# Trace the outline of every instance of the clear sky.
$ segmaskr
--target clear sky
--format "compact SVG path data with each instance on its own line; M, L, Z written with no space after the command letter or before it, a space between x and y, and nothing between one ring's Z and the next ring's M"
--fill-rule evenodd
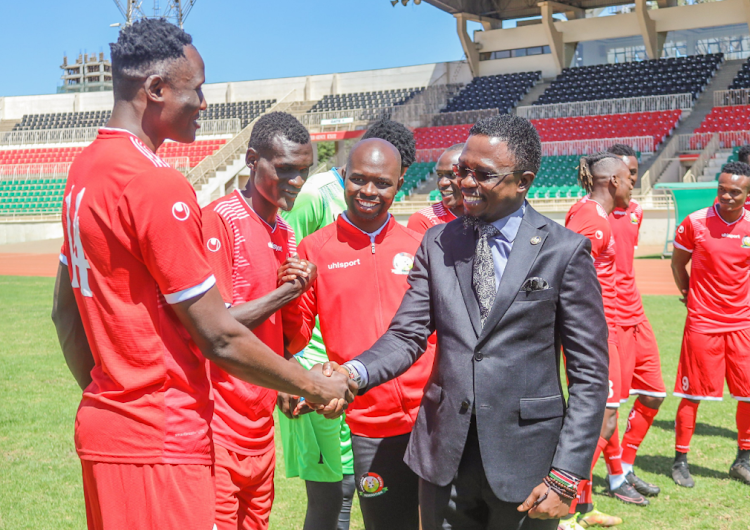
M463 59L464 54L457 36L455 18L426 3L391 6L390 0L198 0L184 25L206 62L207 82L238 81L374 69ZM122 21L122 16L112 0L20 1L0 0L0 56L4 62L0 78L0 96L54 93L60 83L61 65L64 52L73 63L80 52L109 54L108 44L117 38L118 28L111 28L110 24ZM153 7L153 0L143 0L143 6Z

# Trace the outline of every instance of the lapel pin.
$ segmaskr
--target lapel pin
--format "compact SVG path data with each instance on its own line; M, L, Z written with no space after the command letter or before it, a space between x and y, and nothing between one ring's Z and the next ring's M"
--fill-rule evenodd
M536 245L540 243L542 240L540 236L535 236L531 238L530 242L532 245Z

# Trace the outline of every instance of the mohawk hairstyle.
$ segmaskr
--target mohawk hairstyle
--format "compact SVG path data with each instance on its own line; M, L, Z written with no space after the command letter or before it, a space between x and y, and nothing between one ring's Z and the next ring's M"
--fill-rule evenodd
M469 131L469 136L482 135L499 139L507 144L508 149L515 159L515 170L520 171L529 171L537 174L540 168L542 153L541 143L538 133L529 120L508 114L500 114L479 120Z
M733 175L741 175L746 177L750 177L750 165L746 163L742 162L730 162L722 166L721 173L725 173Z
M747 164L750 163L750 146L744 146L739 150L738 154L738 158L739 162L742 162Z
M307 130L293 115L283 112L271 112L260 117L253 127L249 141L248 147L255 149L258 153L266 152L271 149L274 138L280 136L294 143L301 145L306 144L310 142L310 136Z
M596 166L606 160L614 160L621 161L618 155L608 152L604 152L589 156L580 158L580 163L579 167L578 180L582 188L588 193L592 193L594 188L594 174Z
M607 149L607 152L620 156L637 157L636 151L631 147L627 145L618 143L614 144Z
M401 156L401 162L402 168L411 166L416 161L416 144L413 133L404 125L386 118L382 118L370 126L361 139L377 138L385 140L392 144L399 152Z
M192 37L177 26L170 23L163 19L142 19L122 29L119 34L117 42L110 44L114 80L121 75L141 77L151 75L161 67L160 63L185 57L184 47L192 44Z

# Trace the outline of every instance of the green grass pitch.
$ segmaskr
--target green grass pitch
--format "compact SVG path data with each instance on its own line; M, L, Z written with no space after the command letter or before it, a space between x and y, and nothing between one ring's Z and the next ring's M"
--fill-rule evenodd
M0 384L0 529L75 529L86 528L79 464L73 445L73 421L80 394L63 360L49 316L53 285L53 279L43 278L0 277ZM605 470L601 460L595 474L595 501L600 510L621 516L625 520L622 529L750 529L750 487L728 480L727 472L736 452L735 403L726 392L722 403L704 403L700 408L690 461L697 486L691 491L673 485L669 474L674 448L673 424L678 401L670 393L639 453L635 466L642 478L660 485L663 493L646 508L629 507L603 495ZM685 310L675 297L644 297L646 308L661 348L664 375L670 392L674 382ZM279 453L276 486L276 498L271 519L271 529L300 529L304 516L305 492L301 480L284 478L283 461ZM621 409L620 432L624 430L632 400ZM363 528L355 501L352 530Z

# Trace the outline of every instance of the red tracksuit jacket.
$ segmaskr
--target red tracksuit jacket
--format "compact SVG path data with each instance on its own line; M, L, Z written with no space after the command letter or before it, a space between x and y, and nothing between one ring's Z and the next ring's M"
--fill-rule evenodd
M391 216L384 229L371 241L370 237L339 216L335 222L303 239L298 248L299 257L312 261L318 268L318 279L300 299L303 325L298 334L290 338L289 351L301 351L309 341L318 315L320 320L321 332L329 359L340 364L352 359L370 347L384 334L397 310L408 287L407 278L422 236L402 226ZM424 387L432 369L435 349L434 343L430 342L424 355L404 374L357 397L347 411L346 418L353 434L365 437L378 438L395 436L411 432L420 406Z

